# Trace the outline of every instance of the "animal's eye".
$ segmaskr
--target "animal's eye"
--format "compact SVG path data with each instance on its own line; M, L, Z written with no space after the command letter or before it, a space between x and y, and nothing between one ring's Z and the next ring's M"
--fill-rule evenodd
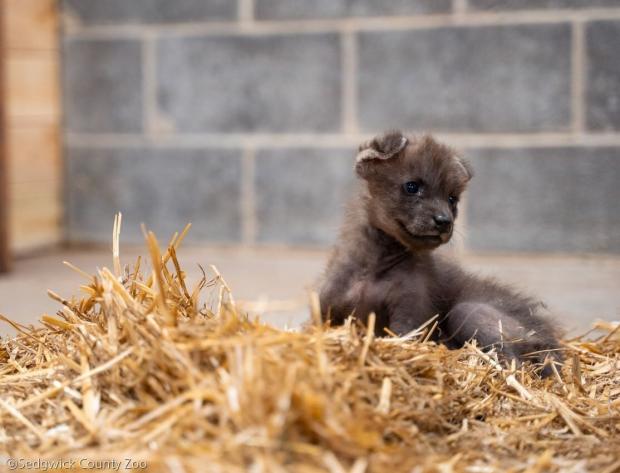
M420 191L420 186L417 182L413 181L409 181L403 185L403 188L406 194L416 194Z
M454 196L449 196L448 200L451 205L455 205L457 204L459 200L458 197Z

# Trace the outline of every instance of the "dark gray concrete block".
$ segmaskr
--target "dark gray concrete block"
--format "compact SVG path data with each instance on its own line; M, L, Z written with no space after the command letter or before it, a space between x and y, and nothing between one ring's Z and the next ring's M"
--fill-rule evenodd
M620 252L620 207L616 204L620 199L620 148L540 148L515 150L497 149L471 150L467 153L471 158L476 174L471 184L467 199L467 241L470 247L479 250Z
M69 39L64 41L63 54L63 93L65 122L67 131L74 132L138 132L142 130L142 67L141 46L138 41L128 40L85 40Z
M158 94L160 110L178 132L315 132L338 131L340 122L340 50L338 34L303 34L298 35L173 38L161 40L158 44Z
M391 32L368 32L360 35L359 88L360 121L364 130L375 131L390 127L461 132L539 132L568 130L570 123L570 99L571 33L569 25L558 24L446 28L426 30Z
M255 180L258 238L259 242L294 244L313 244L326 245L334 242L343 216L344 205L354 189L354 157L352 151L342 150L308 149L280 149L278 150L262 150L257 155Z
M241 180L241 152L236 150L190 149L98 149L68 148L67 153L67 180L72 184L67 187L67 220L68 236L71 241L110 242L113 215L119 211L123 212L123 242L141 241L142 237L139 225L143 222L166 242L175 231L180 231L190 221L193 225L187 240L201 242L212 241L239 242L241 233L240 212Z
M514 10L537 9L561 9L566 8L570 9L579 8L613 7L620 6L620 0L468 0L468 9L475 10Z
M168 0L62 0L63 13L83 24L90 25L142 23L158 23L192 21L227 20L232 20L236 18L237 10L237 2L230 0L184 0L180 1Z
M313 1L301 0L256 0L256 16L260 19L305 19L380 16L407 15L450 12L452 7L452 0L388 0L384 1L368 0L318 0Z
M590 130L601 131L611 131L620 130L620 21L601 21L588 24L586 29L587 53L587 110L586 114L587 120L587 126Z

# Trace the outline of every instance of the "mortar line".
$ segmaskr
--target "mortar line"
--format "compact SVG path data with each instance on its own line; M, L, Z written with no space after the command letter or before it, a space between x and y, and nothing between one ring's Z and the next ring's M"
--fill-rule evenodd
M461 15L466 13L467 11L467 0L453 0L452 3L452 10L454 14Z
M148 34L143 36L142 41L142 63L143 89L142 94L143 132L145 136L151 138L155 135L156 129L156 65L155 42L153 35Z
M276 149L281 148L356 148L359 143L369 138L374 133L340 134L173 134L164 136L150 142L145 136L138 134L103 134L65 133L65 141L68 145L76 147L114 148L150 146L158 148L219 148L238 149L247 147ZM576 135L571 132L552 134L464 134L435 132L436 138L458 148L504 148L511 149L520 148L598 146L607 146L616 147L620 146L620 133L585 133ZM414 130L413 135L422 134Z
M572 57L571 97L572 119L572 127L573 133L578 134L584 132L585 96L585 69L586 65L585 42L585 27L583 22L579 21L575 21L572 25Z
M255 202L255 181L256 151L254 147L248 147L243 151L242 160L242 191L241 206L242 244L245 246L250 246L256 243L257 222Z
M242 23L254 22L255 8L254 0L239 0L237 5L238 9L238 20Z
M357 115L358 111L357 104L357 91L358 87L357 80L357 61L358 55L356 33L349 31L341 33L341 90L342 122L342 128L345 133L358 133Z
M394 17L379 17L311 20L253 21L242 24L237 21L213 22L197 22L139 25L74 26L66 31L66 37L107 39L130 38L139 38L145 31L156 32L160 35L173 36L244 35L293 34L353 31L382 31L428 29L447 27L479 27L501 25L570 23L576 21L583 22L604 19L620 19L620 8L602 8L598 9L541 11L531 10L512 12L475 12L467 11L460 15L449 14L437 14Z

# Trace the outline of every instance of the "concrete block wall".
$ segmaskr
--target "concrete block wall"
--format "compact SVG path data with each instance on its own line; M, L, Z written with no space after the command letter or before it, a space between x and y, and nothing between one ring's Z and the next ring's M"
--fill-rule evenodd
M334 242L345 199L355 184L352 169L355 146L376 132L393 127L416 132L433 132L471 159L477 171L463 209L466 247L476 250L620 252L620 19L620 0L176 0L63 0L63 82L65 119L67 238L71 241L108 241L114 212L121 209L125 216L125 241L140 239L138 223L143 221L165 235L193 221L192 240L198 242L250 245L325 246Z

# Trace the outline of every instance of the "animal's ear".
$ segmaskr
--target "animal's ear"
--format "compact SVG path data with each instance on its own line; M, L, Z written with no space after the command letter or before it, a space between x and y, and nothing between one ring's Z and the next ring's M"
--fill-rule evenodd
M395 156L404 149L408 141L406 137L399 131L390 131L377 136L361 144L358 149L358 153L356 159L356 171L361 177L365 177L368 173L369 167L374 161L381 160L386 160Z
M456 164L460 167L464 174L467 181L472 180L470 179L474 176L474 172L473 169L471 165L468 161L463 158L459 156L455 156Z

